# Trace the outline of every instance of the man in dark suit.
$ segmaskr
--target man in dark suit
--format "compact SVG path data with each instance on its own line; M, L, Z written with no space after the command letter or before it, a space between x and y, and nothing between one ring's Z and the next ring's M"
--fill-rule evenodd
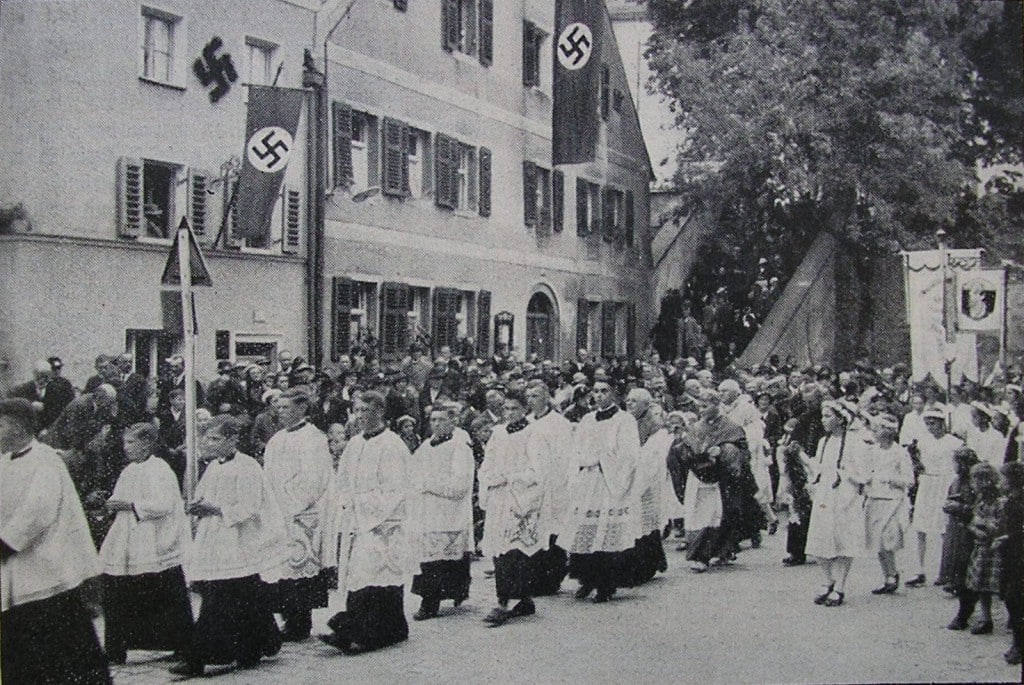
M10 391L9 397L26 399L32 404L36 418L35 428L38 435L47 429L74 398L74 389L70 382L59 375L59 369L63 367L60 358L52 357L53 362L39 361L33 365L33 380L17 386Z
M158 377L157 384L159 395L158 410L165 409L169 406L169 393L175 389L185 390L185 365L184 358L180 355L175 355L164 360L166 371ZM195 407L206 406L205 397L202 385L196 379L195 384Z
M171 467L178 479L180 487L183 481L186 468L186 454L185 445L186 437L185 414L185 399L183 390L176 389L169 392L169 407L165 410L158 410L157 417L159 424L159 430L163 449L160 455Z

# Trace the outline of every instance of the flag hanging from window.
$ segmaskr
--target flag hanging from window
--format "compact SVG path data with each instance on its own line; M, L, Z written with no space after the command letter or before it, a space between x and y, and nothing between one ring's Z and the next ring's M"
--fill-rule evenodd
M604 16L602 0L556 0L556 18L554 47L553 116L553 161L555 165L587 162L595 159L599 127L599 104L600 44L603 31Z
M246 238L253 247L268 247L271 241L271 223L274 207L279 195L285 171L297 148L295 137L305 95L303 90L265 86L249 86L249 95L245 149L242 156L243 164L235 200L238 236Z

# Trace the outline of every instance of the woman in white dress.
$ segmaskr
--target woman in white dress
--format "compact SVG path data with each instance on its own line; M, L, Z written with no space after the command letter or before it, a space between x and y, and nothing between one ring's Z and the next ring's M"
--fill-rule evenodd
M814 600L816 604L832 607L841 606L845 596L845 585L854 557L863 553L865 523L862 490L866 480L863 469L865 447L862 432L848 430L854 417L854 409L843 401L827 401L822 404L822 421L826 434L819 442L816 454L810 463L809 486L812 492L812 511L805 553L818 557L826 582Z
M884 578L884 584L871 592L877 595L894 593L900 584L895 557L896 552L903 549L905 536L909 526L909 502L908 491L914 480L913 465L907 449L895 442L899 424L893 415L884 414L876 417L872 422L875 441L867 446L865 468L868 478L865 488L866 500L866 546L868 552L875 552L878 556Z

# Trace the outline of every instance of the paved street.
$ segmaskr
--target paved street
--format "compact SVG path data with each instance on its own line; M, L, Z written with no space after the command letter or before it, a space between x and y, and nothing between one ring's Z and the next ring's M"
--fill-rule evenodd
M482 574L488 562L474 563L473 596L464 606L430 622L412 623L410 640L402 646L359 657L346 657L313 639L299 645L286 645L280 654L252 671L224 673L215 682L231 683L413 682L616 683L708 682L713 683L925 682L935 681L1020 682L1021 668L1006 666L1001 656L1009 643L1003 607L997 603L995 635L977 636L949 631L944 628L955 612L955 602L935 587L901 591L894 597L872 597L868 591L880 582L874 560L856 560L844 607L829 609L812 605L811 598L819 584L819 570L813 566L791 569L780 566L785 539L779 534L758 550L743 551L735 567L703 575L692 574L672 540L668 548L670 570L645 587L623 592L606 606L576 601L570 595L576 583L567 581L559 597L538 599L538 615L488 630L480 621L491 607L494 584ZM129 664L114 671L117 684L168 682L167 664L146 653L132 652ZM328 611L316 613L314 631L323 630ZM406 603L409 615L416 609L415 596Z

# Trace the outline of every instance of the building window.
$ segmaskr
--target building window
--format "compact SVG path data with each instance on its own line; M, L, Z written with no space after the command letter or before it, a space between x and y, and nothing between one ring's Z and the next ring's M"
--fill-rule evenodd
M482 65L489 66L493 60L493 0L441 0L442 14L442 47L449 52L456 52L478 57Z
M476 151L474 147L459 143L458 148L458 157L456 173L457 209L468 211L474 210L476 205L475 193L476 189Z
M141 78L168 85L183 86L183 48L184 32L181 17L159 10L143 6L141 17L142 21L141 40Z
M428 132L410 127L408 141L409 187L409 193L412 198L420 198L430 191L429 182L430 175L428 167L430 145Z
M143 164L143 214L145 221L144 237L162 239L172 238L176 228L175 219L177 207L183 206L177 197L179 176L182 170L180 166L155 161L145 160Z
M275 44L257 38L247 37L246 42L247 65L246 78L246 83L254 85L271 85L275 82L276 72L274 65L274 58L277 47Z
M378 122L377 118L363 112L353 111L351 121L351 134L352 186L358 190L365 189L377 183L378 147Z

